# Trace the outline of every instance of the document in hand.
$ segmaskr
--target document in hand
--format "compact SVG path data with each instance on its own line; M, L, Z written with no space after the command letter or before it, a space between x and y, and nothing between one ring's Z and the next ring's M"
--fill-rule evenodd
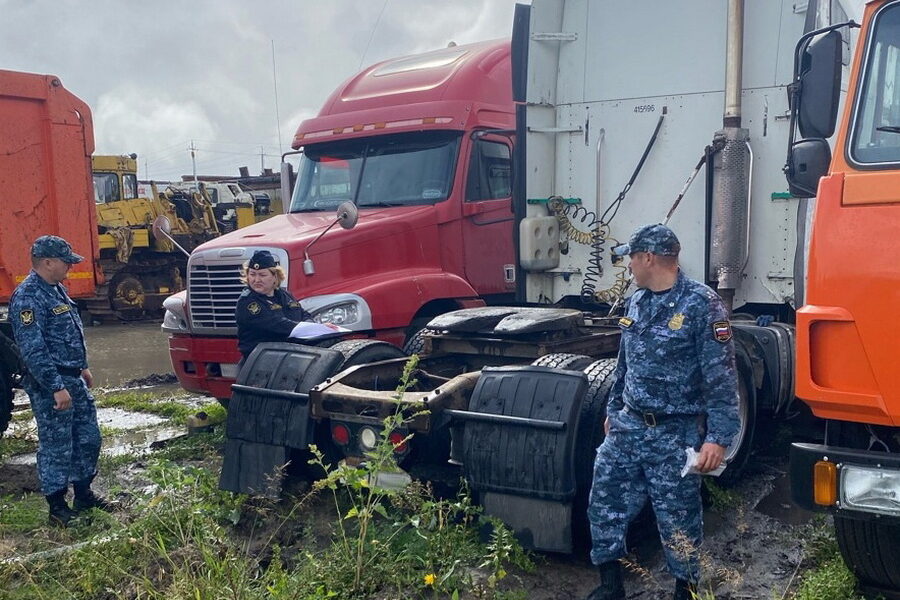
M297 324L289 335L290 338L307 340L325 336L333 335L351 331L347 329L328 323L323 324L321 323L303 321Z

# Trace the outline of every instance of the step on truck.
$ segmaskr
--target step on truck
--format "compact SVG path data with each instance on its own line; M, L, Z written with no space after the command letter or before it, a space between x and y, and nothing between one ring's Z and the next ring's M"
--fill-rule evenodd
M267 445L292 448L330 433L330 451L361 461L379 432L410 443L397 443L398 462L407 471L463 476L487 512L503 519L533 548L566 552L587 536L585 511L595 449L602 440L606 398L611 386L619 338L616 312L630 291L627 269L608 252L641 224L667 221L683 241L682 266L687 275L715 287L732 311L739 377L740 429L726 452L728 466L719 481L735 481L750 459L754 440L769 420L793 416L803 408L793 394L795 307L802 305L808 205L787 190L782 170L790 125L787 87L792 83L794 46L803 33L846 18L839 2L797 4L730 1L642 2L536 0L516 8L511 57L516 119L513 200L515 224L506 233L516 244L516 304L461 309L434 318L405 348L420 354L416 386L404 393L399 406L409 417L406 430L381 432L382 417L398 407L393 395L405 358L366 364L353 359L353 341L324 350L287 345L259 346L236 386L235 421L248 427L227 432L233 457L261 455ZM294 417L312 417L299 436L274 435L249 407L272 400ZM244 475L237 460L232 483Z
M256 250L270 250L287 272L286 286L316 321L335 323L364 338L377 338L398 347L411 339L433 317L451 310L513 300L514 261L510 178L514 122L510 85L509 42L503 40L460 46L384 61L359 72L336 89L316 116L301 123L292 144L301 155L295 185L289 168L281 174L286 213L203 244L192 253L188 264L187 291L167 299L163 329L169 334L170 356L181 386L222 399L230 398L240 356L236 340L235 305L243 287L239 279L241 267ZM335 209L348 200L358 206L359 222L353 229L333 228ZM398 353L383 346L386 358Z
M900 285L895 243L900 225L900 80L897 59L900 54L900 1L867 2L861 25L818 30L799 45L791 118L797 122L798 139L791 138L786 171L794 195L816 199L809 252L806 305L797 311L797 393L826 424L826 437L823 444L794 443L791 450L792 499L804 508L832 513L840 552L869 597L900 598L900 371L896 365L900 347L895 298ZM843 40L858 35L842 117L837 122Z

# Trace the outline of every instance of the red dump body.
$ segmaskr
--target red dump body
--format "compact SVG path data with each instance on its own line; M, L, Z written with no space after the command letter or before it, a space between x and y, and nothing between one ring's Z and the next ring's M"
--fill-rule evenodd
M13 289L30 271L30 247L36 237L47 234L62 236L71 243L75 251L88 259L72 268L66 283L71 295L76 298L93 297L95 288L94 262L98 257L96 217L92 185L91 158L94 148L91 114L87 105L64 88L58 77L0 70L0 202L2 209L0 220L0 304L8 303Z

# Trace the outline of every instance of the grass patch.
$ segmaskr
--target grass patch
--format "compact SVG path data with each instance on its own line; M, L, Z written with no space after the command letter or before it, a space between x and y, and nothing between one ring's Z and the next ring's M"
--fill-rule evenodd
M17 422L15 423L30 421L33 417L33 412L29 409L20 411L14 412L11 417L11 422Z
M0 461L15 455L31 453L37 451L37 441L26 436L18 435L6 435L0 439Z
M8 496L0 497L0 537L15 533L20 533L32 531L46 524L47 518L47 505L43 497L39 494L28 494L21 497Z
M844 563L839 550L831 521L818 514L811 526L804 561L808 566L802 575L800 585L793 596L793 600L864 600L855 592L856 578Z
M95 398L97 408L119 408L135 412L143 412L167 418L177 424L185 424L188 418L198 412L206 412L210 417L210 421L214 418L221 422L225 419L225 409L217 403L210 403L198 408L189 406L179 401L177 396L168 395L162 397L152 392L134 391L100 393Z
M719 513L725 513L741 506L742 498L738 492L734 490L723 488L710 477L704 477L702 480L710 501L712 510Z

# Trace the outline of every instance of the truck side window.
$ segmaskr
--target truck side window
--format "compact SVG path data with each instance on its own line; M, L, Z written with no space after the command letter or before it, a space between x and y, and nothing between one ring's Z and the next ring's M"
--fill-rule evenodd
M511 160L509 147L503 143L479 139L473 144L470 157L465 199L467 202L506 198L511 196Z
M850 150L851 157L855 162L869 164L900 162L900 108L900 8L895 5L881 11L874 24L874 29L867 50L863 83L854 116L853 132Z
M93 177L95 201L98 205L117 201L121 199L118 180L116 173L110 173L94 172Z
M125 200L137 198L137 176L134 174L123 174L123 182L124 192L123 198Z

